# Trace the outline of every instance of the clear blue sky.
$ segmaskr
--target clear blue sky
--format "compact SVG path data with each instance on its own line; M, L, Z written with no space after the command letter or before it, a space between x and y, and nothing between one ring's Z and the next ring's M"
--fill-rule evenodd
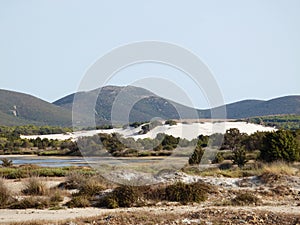
M154 40L170 42L184 47L194 52L205 62L212 71L223 94L226 103L244 99L269 99L275 97L300 93L300 0L225 0L190 0L186 1L166 0L153 0L149 1L133 0L121 1L111 0L107 1L97 0L0 0L0 69L1 83L0 88L28 93L48 101L53 101L77 90L79 83L87 69L93 62L113 48L133 41ZM146 71L139 67L127 70L127 75L111 81L112 84L123 85L128 84L142 76L161 76L159 68L151 69ZM207 106L199 97L198 93L189 88L189 83L183 78L174 79L171 71L161 69L165 76L189 91L190 96L198 107L202 108Z

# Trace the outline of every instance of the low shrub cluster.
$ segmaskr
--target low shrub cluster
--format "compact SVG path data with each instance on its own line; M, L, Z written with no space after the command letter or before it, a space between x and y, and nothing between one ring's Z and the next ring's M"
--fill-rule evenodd
M11 204L9 208L14 209L29 209L27 208L43 209L47 208L50 206L50 202L49 198L40 197L36 196L29 196L31 197L24 198L15 202L12 204Z
M142 206L161 201L170 201L179 202L183 204L187 204L193 202L198 202L205 201L209 192L210 192L214 189L211 186L202 182L198 182L189 184L179 182L174 184L168 185L157 185L153 187L145 186L141 186L137 187L124 185L119 187L115 189L110 193L100 199L98 206L103 207L110 208L125 207Z
M255 205L259 203L259 200L254 194L246 192L241 193L237 194L235 198L231 200L232 205L237 205L241 206L246 205Z

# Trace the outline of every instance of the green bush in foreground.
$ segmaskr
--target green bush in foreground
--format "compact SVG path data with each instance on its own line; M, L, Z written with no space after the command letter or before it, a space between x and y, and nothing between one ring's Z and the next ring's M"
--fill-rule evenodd
M18 201L10 205L10 208L13 209L29 209L27 208L43 209L47 208L50 206L50 202L48 198L38 197L34 196L30 196L30 197L25 198Z
M76 207L80 208L82 207L84 207L82 208L87 207L91 206L90 199L90 197L88 196L83 195L79 195L77 196L73 196L73 197L69 202L68 201L66 205L71 208L75 208Z
M251 193L244 192L246 193L241 193L237 194L237 196L233 199L231 201L233 206L234 205L240 205L238 206L249 205L254 204L254 205L258 203L259 201L259 200L256 196Z
M180 202L184 204L191 202L198 202L205 201L207 198L207 194L209 190L209 186L201 182L187 184L180 182L177 183L166 187L166 200L171 201L175 201Z
M296 138L292 132L290 131L283 130L279 130L275 132L270 132L265 135L262 141L263 142L262 146L260 150L261 150L260 158L263 160L267 162L271 162L279 160L283 160L288 162L292 162L297 161L300 159L300 150L298 142Z

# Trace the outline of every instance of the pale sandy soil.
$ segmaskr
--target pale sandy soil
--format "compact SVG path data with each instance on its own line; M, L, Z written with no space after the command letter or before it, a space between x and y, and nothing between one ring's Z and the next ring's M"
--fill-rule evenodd
M258 177L239 178L211 177L202 177L183 174L178 173L176 178L171 178L173 181L178 180L188 183L200 180L217 186L218 191L210 194L208 200L202 203L183 206L178 203L159 203L155 206L151 207L122 208L116 209L88 208L79 208L54 210L44 209L46 210L30 209L23 210L15 209L0 209L0 224L8 224L12 222L20 223L27 221L38 220L53 221L52 224L58 221L69 220L74 220L80 218L99 216L105 217L112 216L117 220L125 214L123 213L130 213L127 215L141 215L147 213L164 216L167 214L177 215L182 215L195 212L204 216L209 215L213 212L220 212L225 213L232 219L234 215L239 216L242 211L246 217L252 216L254 212L256 216L269 214L276 219L276 215L286 215L287 218L300 218L300 177L294 176L283 176L280 180L264 184L260 183ZM253 206L238 206L222 205L222 202L233 198L237 192L243 190L253 193L263 201L261 205ZM19 196L26 178L21 180L4 180L8 188ZM65 178L39 178L49 187L53 187L63 182ZM278 194L274 194L274 190L282 186L285 186L288 191L282 191ZM248 223L251 224L265 224L263 223ZM186 224L183 222L174 224ZM123 224L115 222L111 224ZM288 222L283 224L289 224Z
M24 188L27 180L31 178L23 178L22 180L16 179L9 179L5 180L5 183L13 195L19 195ZM63 177L53 177L49 178L45 177L38 177L39 181L43 182L48 188L52 188L57 186L65 180L65 178Z
M244 210L252 212L253 211L263 211L275 213L294 214L300 216L300 207L294 206L258 206L252 207L248 206L240 207L234 207L230 206L222 207L217 207L213 206L205 207L201 205L195 206L179 206L157 207L146 207L134 208L112 209L87 208L83 208L54 210L39 210L35 209L17 210L12 210L4 209L0 210L0 224L6 224L12 222L20 222L36 220L57 221L79 218L91 217L110 214L109 215L115 216L122 212L132 212L136 213L151 212L157 214L164 214L167 212L176 213L180 214L194 212L201 210L210 208L218 210L219 209L225 209L229 211L235 211Z
M146 134L140 135L137 133L141 130L141 126L137 128L128 128L124 129L120 128L101 130L81 131L65 134L39 135L21 136L22 138L35 139L38 137L43 138L63 140L70 139L75 140L79 137L86 136L92 136L98 133L118 133L122 135L126 138L131 137L135 139L142 138L155 138L158 133L163 133L177 137L185 138L189 140L196 138L201 134L204 135L210 135L214 133L225 133L226 130L232 128L236 128L240 130L240 132L251 134L257 131L274 131L275 129L271 127L267 127L260 125L243 122L234 122L228 121L226 122L217 122L213 123L209 122L197 123L193 123L187 124L179 123L173 126L165 125L159 126L150 131Z

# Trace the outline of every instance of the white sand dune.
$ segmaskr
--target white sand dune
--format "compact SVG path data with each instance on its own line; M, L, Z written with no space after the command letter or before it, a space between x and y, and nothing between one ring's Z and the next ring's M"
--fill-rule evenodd
M126 138L131 137L135 139L142 138L155 138L158 133L163 133L177 137L185 138L191 140L201 134L204 135L210 135L214 133L225 133L225 131L231 128L236 128L240 130L240 132L250 134L254 133L257 131L273 131L277 129L271 127L267 127L260 125L243 122L214 122L216 123L208 122L203 123L193 123L189 124L177 123L177 125L169 126L171 125L164 125L156 127L150 131L146 134L139 135L138 133L141 129L141 126L137 128L130 128L122 129L124 128L119 128L100 130L79 131L65 134L38 135L21 136L22 138L31 139L35 139L39 137L43 139L43 138L63 140L71 139L72 140L76 140L80 137L88 136L92 136L99 133L118 133L122 135Z

